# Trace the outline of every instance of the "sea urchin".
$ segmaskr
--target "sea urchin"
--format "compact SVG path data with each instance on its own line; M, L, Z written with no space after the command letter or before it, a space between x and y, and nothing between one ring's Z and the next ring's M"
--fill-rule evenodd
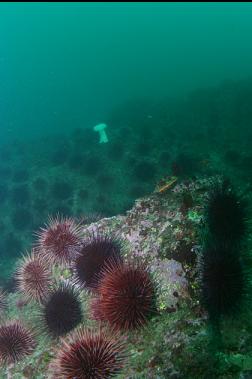
M52 264L58 263L61 264L65 264L71 262L76 256L80 248L81 244L81 229L80 225L76 224L73 219L69 218L65 218L57 216L56 219L50 218L48 223L46 227L41 229L41 231L37 233L38 237L38 247L44 255L47 261Z
M206 223L209 231L214 239L218 241L230 241L231 243L240 242L245 237L248 227L247 218L247 208L244 199L239 196L230 185L228 181L214 183L214 184L209 194L209 197L206 208Z
M23 257L23 260L17 270L16 278L17 280L18 289L23 293L27 300L35 300L41 302L44 300L48 292L51 281L51 273L46 262L42 258L34 249L29 256Z
M76 332L66 340L64 341L62 346L52 367L55 374L58 379L107 379L115 377L120 372L124 365L126 355L125 352L125 342L118 336L111 337L106 332L101 330L96 333L83 328Z
M234 249L225 244L214 244L205 248L205 250L202 255L201 268L201 272L202 302L209 314L210 320L218 320L220 316L233 316L241 311L241 307L246 297L249 283L248 276L238 252Z
M42 311L40 316L43 327L45 332L49 332L52 337L59 337L64 335L71 331L82 321L83 317L82 309L78 291L72 285L68 284L60 284L58 288L52 290L43 305Z
M27 355L31 354L35 347L35 342L33 337L33 333L27 329L18 321L14 321L0 327L0 362L4 365L8 365L19 361Z
M101 314L103 319L107 320L113 330L122 330L122 331L135 329L145 325L149 318L155 313L156 293L156 286L152 277L148 269L142 265L134 263L128 263L126 264L116 264L109 266L105 269L102 277L100 281L98 290L100 295L99 300L94 304L99 308L92 311L95 314Z
M94 235L90 235L86 240L81 250L74 263L74 270L76 279L76 283L81 287L83 286L89 289L93 290L97 287L100 275L102 270L109 261L118 262L122 262L122 254L123 246L122 241L112 236L98 234Z

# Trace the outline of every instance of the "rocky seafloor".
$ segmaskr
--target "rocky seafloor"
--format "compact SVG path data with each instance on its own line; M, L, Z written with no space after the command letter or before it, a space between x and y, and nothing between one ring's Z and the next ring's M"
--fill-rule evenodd
M136 201L132 209L125 214L109 218L105 218L90 224L83 223L83 234L97 231L118 236L126 242L127 247L125 254L147 263L153 273L158 289L157 313L144 328L126 335L128 359L124 370L116 377L122 379L163 379L234 378L245 379L252 378L251 327L248 314L245 319L224 321L222 328L224 344L222 350L214 354L209 345L210 337L206 313L200 304L199 261L201 250L201 227L205 200L213 178L198 179L175 182L169 186L169 181L160 184L163 186L167 185L166 190L160 192L160 187L150 195ZM34 353L21 362L9 368L7 372L5 367L0 370L0 378L26 379L35 379L50 378L49 367L60 342L37 333L37 347ZM2 316L3 320L21 319L24 324L36 330L37 316L39 306L34 303L26 301L19 292L8 293L8 307ZM85 325L98 328L98 323L90 318L90 304L93 296L83 291L82 298ZM54 273L56 279L71 280L70 272L59 267Z
M135 200L150 193L158 180L164 175L177 175L180 179L202 175L211 176L225 174L239 181L251 191L252 182L251 121L252 83L250 79L244 81L226 81L216 87L198 90L183 98L162 100L134 98L130 101L117 106L102 120L108 124L107 132L109 140L108 144L99 144L98 136L93 130L93 126L80 119L75 123L69 119L69 127L65 130L54 131L55 121L47 127L40 137L16 135L6 141L0 141L0 227L1 231L0 248L0 286L5 286L13 266L20 255L25 250L33 243L32 230L41 227L48 215L55 216L58 212L64 216L79 217L83 214L98 212L104 217L115 216L131 209Z

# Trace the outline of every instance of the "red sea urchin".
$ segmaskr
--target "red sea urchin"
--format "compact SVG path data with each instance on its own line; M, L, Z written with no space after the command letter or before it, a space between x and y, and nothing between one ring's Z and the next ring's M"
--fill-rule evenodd
M82 328L65 340L63 340L63 344L58 352L56 360L52 366L56 379L107 379L115 377L122 369L124 365L126 356L125 351L125 343L123 339L118 336L111 337L107 332L101 330L96 333L86 329Z
M74 220L70 218L65 218L57 216L56 219L50 218L48 223L46 227L41 229L41 231L37 233L38 237L38 247L44 255L47 261L52 264L58 263L61 264L65 264L71 262L76 256L81 246L81 229L80 225L76 224Z
M0 327L0 363L4 365L8 365L19 361L27 355L32 353L35 347L35 342L33 337L33 333L27 329L18 321L14 321Z
M83 246L79 254L74 262L74 269L76 280L76 284L81 287L85 287L91 290L96 290L98 283L100 274L108 262L112 260L115 262L122 262L122 258L123 244L121 240L111 236L99 234L94 235L90 235L88 239L85 241Z
M27 300L35 300L41 302L43 301L48 293L49 288L51 281L51 273L46 262L42 258L38 253L33 250L30 255L24 257L22 262L18 268L16 276L18 289L22 292Z
M104 274L101 279L99 285L99 289L100 299L94 304L99 308L93 310L93 313L102 315L102 319L107 320L113 330L123 331L136 329L146 324L147 320L155 313L156 293L156 286L152 277L148 269L143 265L132 263L126 264L114 264L104 270Z

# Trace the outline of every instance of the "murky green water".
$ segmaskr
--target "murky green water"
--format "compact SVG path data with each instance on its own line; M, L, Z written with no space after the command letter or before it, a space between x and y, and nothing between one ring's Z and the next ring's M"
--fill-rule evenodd
M145 324L129 312L140 304L130 303L135 296L144 305L146 289L152 305L144 307L150 312L150 327L132 334L126 317L129 370L118 363L119 379L248 379L252 377L251 350L251 256L249 219L252 183L252 3L112 3L0 3L0 319L5 305L1 287L8 293L7 319L22 319L28 326L37 327L37 310L44 308L40 321L52 338L62 336L80 324L97 327L97 320L115 321L120 327L125 298L130 304L125 313L133 324ZM58 260L49 256L44 239L47 232L40 234L40 252L43 258L42 270L48 275L48 267L53 267L43 293L32 292L42 271L37 271L27 279L29 291L17 292L17 261L19 266L19 285L27 259L20 264L19 258L31 250L37 237L33 234L44 226L50 216L54 221L58 215L75 220L63 222L63 228L80 222L82 227L71 229L79 252L81 245L85 265L80 269L101 270L100 259L106 249L91 248L91 261L85 261L88 237L95 246L97 236L83 235L83 226L106 217L124 215L133 207L135 200L154 193L139 204L130 217L103 221L111 257L118 253L118 264L136 255L147 260L152 274L143 265L134 287L129 296L123 296L118 308L110 314L111 307L104 311L111 282L101 284L98 291L94 285L91 292L83 291L80 302L75 292L63 286L51 301L48 294L58 281L81 285L73 279L78 269L71 250ZM38 337L38 349L20 365L5 367L5 353L15 364L26 341L21 335L22 343L16 343L20 335L17 329L9 340L0 329L0 377L37 379L48 378L49 363L57 355L52 349L58 341ZM128 294L127 280L123 279L115 288ZM61 240L54 236L53 243L60 241L59 256L63 250L65 231ZM214 182L217 186L208 200L207 193ZM118 228L116 239L109 228L113 225ZM114 360L110 358L107 362L114 369ZM117 357L118 344L111 355ZM59 374L55 368L53 379Z
M227 169L249 184L251 180L251 114L252 85L251 80L252 54L250 40L252 29L252 9L250 4L141 3L90 3L4 4L0 6L0 29L1 129L0 195L1 203L1 265L8 270L22 250L30 247L32 231L42 225L48 214L79 215L88 214L114 215L128 210L136 198L152 191L157 181L164 175L196 176L213 174ZM92 128L100 122L107 123L108 143L100 144L98 135Z

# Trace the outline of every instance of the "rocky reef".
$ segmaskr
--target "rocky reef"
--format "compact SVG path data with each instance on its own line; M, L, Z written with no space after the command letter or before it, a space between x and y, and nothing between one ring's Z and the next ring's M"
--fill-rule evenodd
M148 323L138 330L131 330L123 334L127 357L125 365L116 377L122 379L170 379L220 378L224 379L235 378L250 378L252 374L251 335L251 326L248 316L240 317L238 321L230 319L223 324L223 348L213 353L211 331L207 321L208 317L200 302L200 280L199 265L201 250L201 238L203 218L203 212L208 191L214 178L177 181L167 177L152 194L137 200L132 209L125 214L103 219L89 223L88 219L81 219L81 226L83 239L90 235L114 235L124 241L124 259L139 261L148 266L156 284L157 296L155 313ZM27 379L57 378L51 369L51 364L62 341L40 334L38 313L41 306L33 301L28 301L20 291L14 291L6 296L7 306L1 314L3 320L20 320L34 331L37 346L34 352L16 364L1 368L0 378ZM92 315L92 305L94 297L91 291L82 290L80 294L84 317L82 325L98 330L100 324ZM54 280L72 283L73 279L71 267L56 266L53 270Z

